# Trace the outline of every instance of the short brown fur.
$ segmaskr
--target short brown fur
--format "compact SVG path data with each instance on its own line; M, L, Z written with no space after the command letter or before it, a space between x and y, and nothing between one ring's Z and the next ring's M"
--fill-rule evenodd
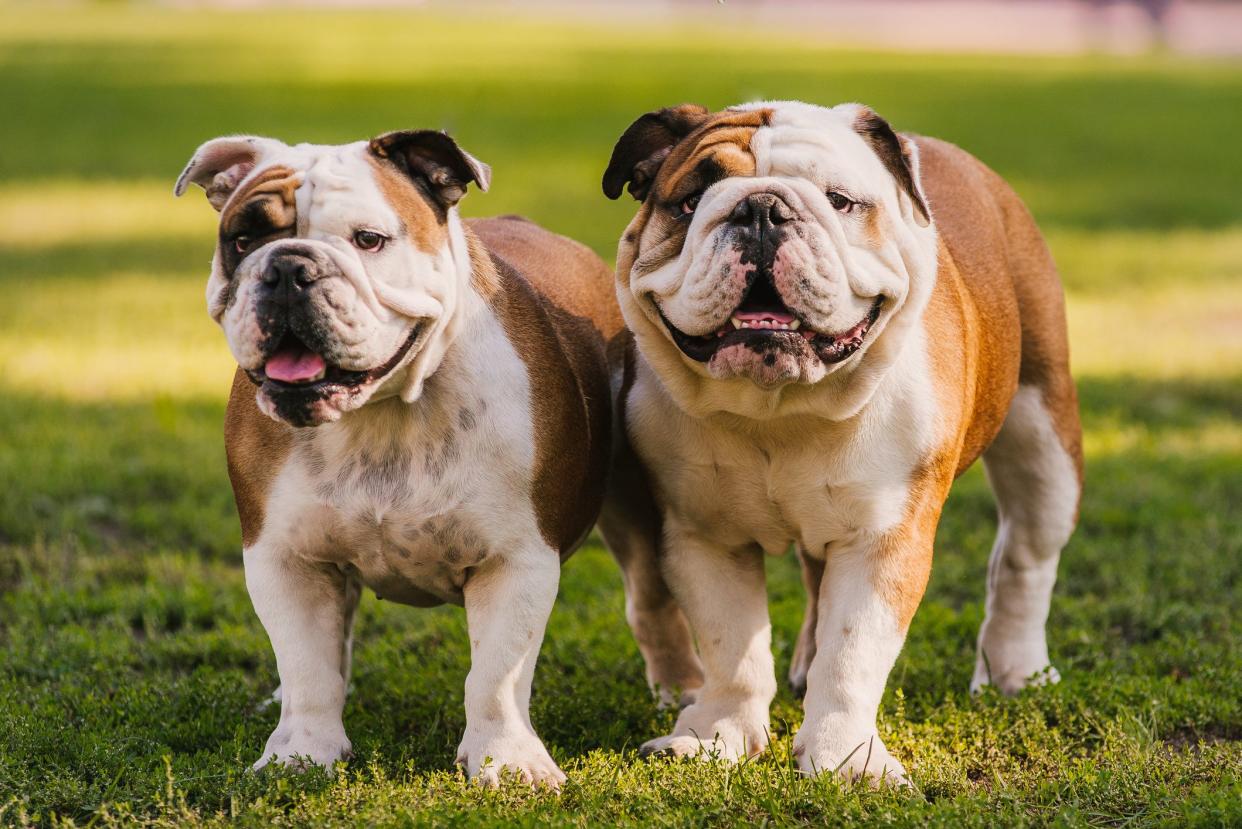
M265 523L267 499L271 485L289 453L293 440L293 427L274 421L259 410L255 398L255 387L243 370L238 369L235 374L225 416L225 441L229 475L241 524L243 548L251 546L259 537Z
M918 137L924 190L927 194L940 238L938 280L924 315L936 392L952 438L915 473L907 506L908 520L882 541L876 583L904 627L909 624L926 586L936 526L952 480L976 461L999 433L1020 382L1039 388L1062 443L1082 480L1081 436L1073 382L1069 371L1063 295L1054 264L1028 210L1003 180L968 153L946 142Z
M517 217L472 221L468 233L477 234L489 250L501 289L492 296L491 305L529 371L536 457L532 497L543 538L564 557L568 555L593 527L603 498L611 440L611 408L605 352L605 337L619 328L619 313L610 297L611 274L601 260L584 247ZM585 440L566 440L569 435L586 435Z
M232 196L226 204L221 216L220 227L227 230L232 227L240 210L253 199L260 196L275 196L284 210L284 215L269 217L273 226L277 228L293 227L295 220L295 192L300 180L293 169L282 166L273 166L262 171L249 181Z
M1007 184L981 162L958 147L939 140L920 137L915 139L920 151L923 186L931 205L944 252L936 290L925 316L930 332L947 336L954 331L978 332L966 338L967 360L976 362L974 394L963 405L964 436L956 470L960 473L977 458L997 434L1019 383L1039 388L1060 440L1075 464L1081 483L1082 453L1076 394L1070 372L1063 292L1050 253L1029 212ZM961 366L940 364L948 387L950 377L960 377ZM949 341L936 336L938 344Z

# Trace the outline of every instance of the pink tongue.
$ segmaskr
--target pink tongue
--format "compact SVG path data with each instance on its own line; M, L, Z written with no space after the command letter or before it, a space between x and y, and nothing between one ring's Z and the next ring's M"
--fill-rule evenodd
M295 346L280 350L269 359L264 368L266 376L277 381L289 383L298 383L310 380L318 376L327 367L321 356L304 348Z
M765 320L770 320L784 324L789 324L795 321L794 315L788 313L773 311L759 311L755 312L735 312L733 316L737 318L741 321L751 322Z

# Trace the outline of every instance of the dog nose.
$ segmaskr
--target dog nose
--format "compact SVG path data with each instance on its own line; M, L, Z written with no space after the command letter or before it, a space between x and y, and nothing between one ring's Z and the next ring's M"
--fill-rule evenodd
M792 212L787 204L776 194L764 192L749 194L738 201L729 216L729 222L740 227L752 227L762 231L789 221L792 216Z
M304 287L315 280L317 269L314 261L297 253L283 253L272 257L262 278L265 283L272 287L283 286L290 289Z

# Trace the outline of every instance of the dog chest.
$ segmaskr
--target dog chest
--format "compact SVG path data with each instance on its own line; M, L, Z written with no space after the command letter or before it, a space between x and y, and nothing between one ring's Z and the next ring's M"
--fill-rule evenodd
M515 420L504 404L481 390L457 387L451 390L431 384L416 410L396 399L373 403L344 422L299 432L286 468L282 472L270 514L283 518L264 535L264 543L282 546L309 560L332 563L352 571L381 597L417 606L462 601L462 588L471 569L508 545L508 534L531 509L523 482L529 479L529 461L522 456L520 440L506 434ZM508 531L491 520L496 515L512 516Z
M769 554L782 554L795 542L815 555L827 546L856 536L860 532L882 532L901 522L909 494L910 473L918 456L904 443L891 440L892 430L857 428L858 424L827 424L815 429L749 434L718 428L667 406L665 396L648 395L637 385L634 404L634 442L652 470L673 518L692 533L722 547L733 548L756 543ZM640 428L649 423L660 423L661 428Z

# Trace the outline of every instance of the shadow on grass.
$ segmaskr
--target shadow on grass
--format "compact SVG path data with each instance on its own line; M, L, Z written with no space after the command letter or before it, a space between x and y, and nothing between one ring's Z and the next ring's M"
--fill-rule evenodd
M209 234L200 238L178 237L153 239L141 238L123 238L74 244L60 244L31 249L6 249L0 252L0 284L8 284L20 291L23 284L44 283L49 279L69 277L74 280L103 280L112 275L129 272L152 274L174 273L179 276L189 271L201 277L204 286L210 271L213 241Z

